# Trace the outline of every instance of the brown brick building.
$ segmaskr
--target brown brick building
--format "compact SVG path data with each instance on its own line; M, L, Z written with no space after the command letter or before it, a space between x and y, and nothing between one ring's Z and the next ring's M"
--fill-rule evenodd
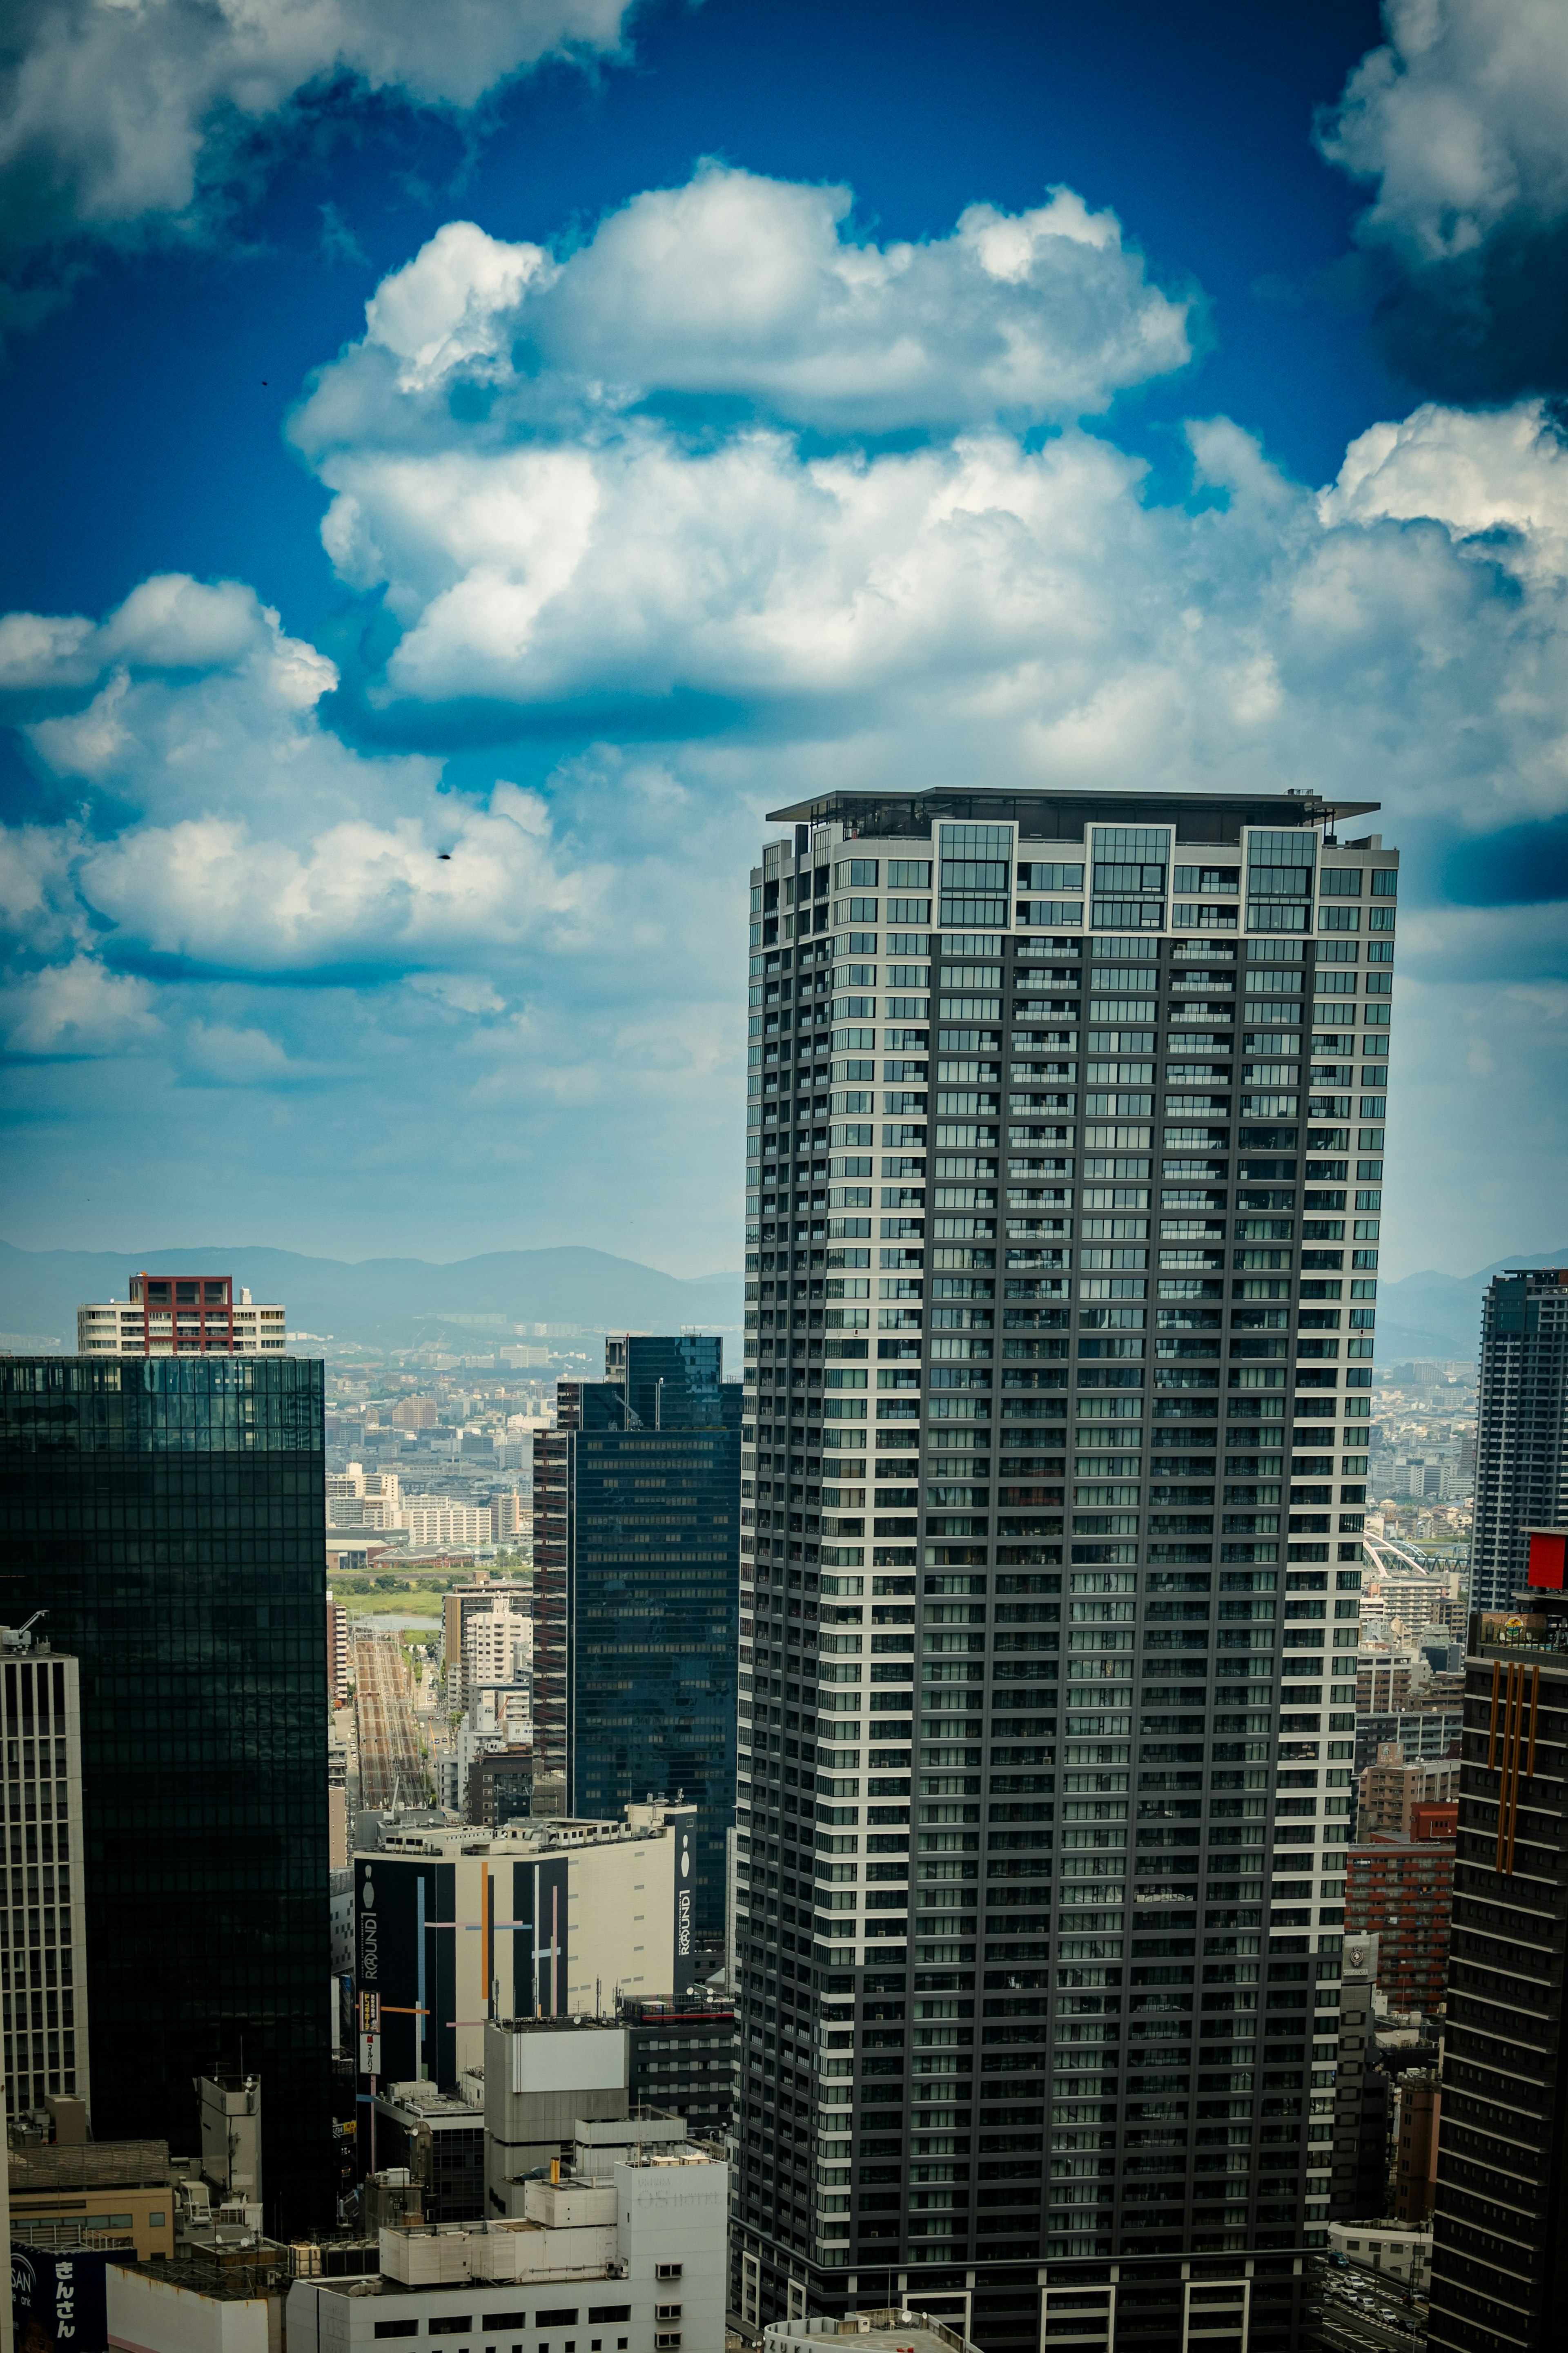
M1445 2006L1458 1825L1458 1802L1414 1804L1409 1832L1376 1830L1350 1850L1347 1862L1345 1933L1379 1938L1378 1984L1394 2008L1431 2013Z

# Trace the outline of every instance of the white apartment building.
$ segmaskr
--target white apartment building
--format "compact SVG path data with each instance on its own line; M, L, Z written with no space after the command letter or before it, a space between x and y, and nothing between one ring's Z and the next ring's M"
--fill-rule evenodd
M462 1657L463 1694L465 1697L479 1686L510 1684L527 1681L531 1676L533 1629L531 1609L513 1588L498 1588L489 1608L464 1614L462 1629Z
M131 1277L128 1302L79 1303L77 1354L90 1356L161 1356L286 1351L286 1311L282 1304L255 1303L248 1289L240 1288L237 1299L232 1278L226 1275L155 1276L145 1272Z
M387 1471L367 1472L360 1463L351 1461L344 1472L326 1475L326 1525L329 1529L393 1529L401 1526L402 1493L398 1473Z
M493 1541L493 1516L489 1508L472 1505L455 1498L433 1494L409 1496L397 1524L406 1528L411 1549L454 1546L464 1547L489 1546Z

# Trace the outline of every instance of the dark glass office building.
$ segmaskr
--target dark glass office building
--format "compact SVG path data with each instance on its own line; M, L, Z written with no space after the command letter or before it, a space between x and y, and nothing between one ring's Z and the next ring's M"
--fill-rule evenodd
M317 1361L195 1359L10 1358L0 1362L0 1593L10 1622L43 1609L51 1642L79 1656L92 2125L96 2137L164 2137L177 2152L197 2147L195 2075L259 2072L264 2103L263 2203L268 2232L284 2234L332 2219L325 1751L323 1366Z
M724 1936L727 1834L733 1819L741 1387L723 1383L721 1343L716 1336L608 1335L605 1381L558 1384L558 1430L535 1438L536 1588L535 1719L540 1767L566 1773L568 1811L591 1818L616 1818L628 1802L681 1794L700 1809L692 1925L702 1940Z

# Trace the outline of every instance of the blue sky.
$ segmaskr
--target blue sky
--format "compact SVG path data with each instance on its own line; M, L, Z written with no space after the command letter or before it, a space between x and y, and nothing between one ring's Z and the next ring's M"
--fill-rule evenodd
M1563 1242L1568 467L1553 423L1568 376L1568 19L1542 0L1303 9L975 7L471 0L460 13L352 0L110 10L65 0L37 16L0 89L7 416L0 465L0 655L7 1238L31 1247L234 1239L351 1256L590 1242L689 1274L734 1262L740 1232L742 891L765 807L831 784L1296 785L1378 800L1407 858L1386 1264L1451 1269Z

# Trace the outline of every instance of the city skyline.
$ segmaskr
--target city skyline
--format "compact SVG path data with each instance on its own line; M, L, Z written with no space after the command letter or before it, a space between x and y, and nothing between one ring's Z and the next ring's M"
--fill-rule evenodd
M5 1233L21 1245L130 1244L155 1214L331 1253L594 1241L686 1275L708 1271L740 1197L739 1004L721 945L761 814L832 788L1300 789L1378 801L1406 849L1403 1109L1390 1134L1392 1273L1553 1249L1563 1004L1561 823L1563 456L1546 408L1563 371L1511 295L1519 240L1554 236L1553 18L1493 58L1490 18L1453 16L1426 46L1347 5L1296 24L1135 8L1132 37L993 5L957 37L938 10L842 26L734 5L529 10L487 0L439 62L339 11L323 53L170 59L129 157L91 114L89 30L72 99L25 59L22 143L0 155L32 247L12 253L13 533L0 584L12 946L0 1010L15 1061ZM1416 175L1405 127L1432 118L1467 127ZM115 65L161 63L156 16ZM248 138L221 102L243 87Z

